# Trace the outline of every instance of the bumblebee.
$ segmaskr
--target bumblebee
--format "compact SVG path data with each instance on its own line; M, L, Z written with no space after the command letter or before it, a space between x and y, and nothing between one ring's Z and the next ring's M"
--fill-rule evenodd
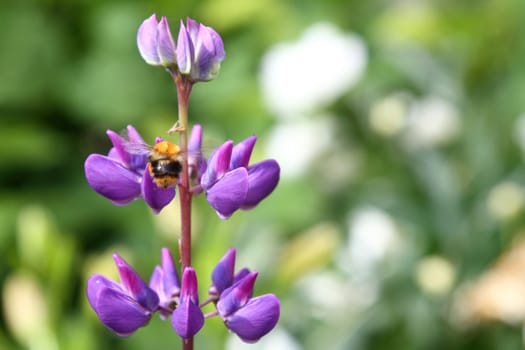
M176 144L166 141L162 141L152 146L148 158L148 163L147 168L153 180L158 187L165 188L176 185L180 174L182 170L182 158L180 148Z

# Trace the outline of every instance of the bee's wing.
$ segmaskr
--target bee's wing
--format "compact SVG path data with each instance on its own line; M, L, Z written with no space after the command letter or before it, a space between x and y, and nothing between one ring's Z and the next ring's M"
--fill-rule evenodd
M126 151L132 154L141 155L149 154L151 150L151 146L148 145L144 143L131 142L129 141L124 143L124 147Z

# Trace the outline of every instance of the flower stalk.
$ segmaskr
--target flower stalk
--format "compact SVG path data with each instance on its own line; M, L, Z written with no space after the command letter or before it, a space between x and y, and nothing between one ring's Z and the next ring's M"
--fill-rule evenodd
M182 265L182 269L191 266L191 210L192 194L190 190L190 182L188 161L188 157L184 156L182 162L182 171L179 186L179 192L181 216L181 230L180 243L179 247ZM176 74L175 81L177 87L178 101L178 120L176 124L170 131L178 131L180 136L179 144L182 154L188 154L188 103L192 87L192 83L183 76Z
M179 186L179 193L181 224L179 247L182 267L182 272L187 267L191 267L191 217L192 195L190 188L189 168L188 163L188 157L184 156L182 162L182 171ZM183 154L188 154L188 107L189 99L192 87L192 83L182 75L178 74L174 76L177 89L178 101L178 120L174 126L169 131L177 131L179 134L179 146ZM182 339L183 350L193 350L193 337Z

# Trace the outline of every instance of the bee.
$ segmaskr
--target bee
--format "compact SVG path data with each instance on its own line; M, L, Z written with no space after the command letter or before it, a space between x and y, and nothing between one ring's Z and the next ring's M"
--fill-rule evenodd
M148 162L147 167L148 171L156 185L161 188L167 188L176 185L180 174L182 170L182 155L179 146L174 143L166 141L162 141L152 146L148 156Z
M142 155L147 156L147 170L157 187L165 189L177 185L179 177L183 169L183 160L188 156L187 152L182 152L179 146L175 143L163 140L151 146L147 144L138 142L128 142L125 146L126 150L131 153L137 155ZM204 160L200 151L191 151L188 160L189 171L191 176L196 173L197 168Z

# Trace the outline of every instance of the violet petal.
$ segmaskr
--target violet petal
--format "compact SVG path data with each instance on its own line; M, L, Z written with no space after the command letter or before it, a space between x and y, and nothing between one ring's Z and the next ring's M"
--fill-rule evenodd
M248 168L249 184L247 196L245 201L242 206L242 209L250 209L256 206L261 201L274 191L279 181L280 175L280 169L279 164L274 160L270 159L254 164Z
M207 169L201 178L201 186L205 189L209 188L229 170L229 166L233 147L233 141L227 141L223 144L213 152L208 161Z
M187 74L191 71L193 58L194 54L194 48L189 34L181 20L180 24L180 28L178 36L176 52L178 69L182 74Z
M168 23L167 19L164 15L158 25L158 35L157 39L158 43L158 53L160 61L163 66L168 66L172 65L176 63L175 50L175 45Z
M151 316L151 312L144 308L129 296L121 292L108 288L103 288L98 292L98 297L93 307L99 318L104 325L118 335L123 336L127 336L131 334L141 327L147 324Z
M97 274L91 276L88 280L87 285L86 292L90 305L95 309L98 300L98 296L101 290L107 288L116 290L125 293L125 292L120 285L104 276Z
M147 204L151 207L155 214L157 214L168 204L172 201L175 196L175 187L161 188L156 185L153 180L148 171L144 171L142 182L142 195Z
M217 309L220 315L224 318L235 312L246 304L253 294L253 290L254 284L258 274L256 271L253 271L239 281L231 287L225 290L221 295L219 300L217 304Z
M122 285L132 298L135 300L146 309L150 311L154 311L158 307L159 299L156 293L150 288L147 285L126 261L116 253L113 256L115 262L118 270Z
M163 285L164 287L164 291L168 296L172 296L180 292L180 285L177 271L170 251L166 248L162 248L161 254L162 264L162 268L164 275L164 281Z
M175 309L172 314L172 325L175 331L178 335L184 339L192 338L202 327L204 323L204 316L201 310L198 305L194 304L190 299L187 299Z
M217 294L220 295L224 290L232 285L234 280L234 272L236 252L236 248L230 248L226 253L220 260L212 272L212 276L211 277L213 285Z
M218 72L220 66L220 62L223 60L225 55L222 40L218 34L213 29L202 24L199 24L198 37L196 43L194 40L195 52L195 57L194 59L196 67L192 71L192 78L196 80L202 80L204 81L213 79Z
M253 135L242 141L233 147L230 163L230 169L234 169L239 167L243 167L248 168L249 161L257 138L255 135Z
M221 219L226 219L229 217L245 203L246 197L248 190L248 171L244 168L238 168L227 173L216 183L206 191L206 197L211 206L214 208Z
M157 36L158 24L157 19L155 14L154 14L144 21L139 28L137 34L137 44L140 54L145 61L149 64L154 65L160 65L160 60L157 48Z
M242 308L230 316L225 320L227 327L239 336L243 341L251 343L255 342L272 330L278 322L280 314L280 303L276 296L272 294L267 294L252 299Z
M84 166L86 179L89 184L96 192L109 199L115 204L119 205L123 205L128 203L140 196L141 191L140 180L140 176L136 173L126 168L120 163L106 156L95 154L91 154L86 160Z

